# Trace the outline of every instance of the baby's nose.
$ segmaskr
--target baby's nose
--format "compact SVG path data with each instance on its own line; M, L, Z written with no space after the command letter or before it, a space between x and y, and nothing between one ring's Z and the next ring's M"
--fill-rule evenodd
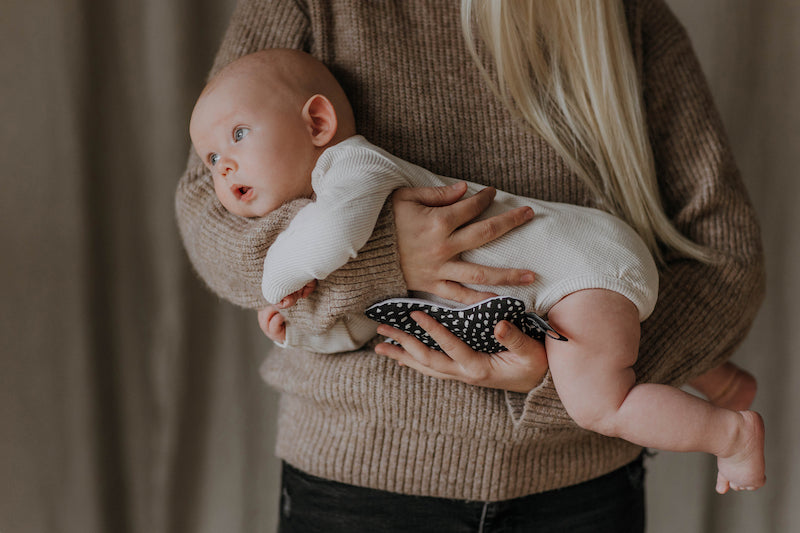
M226 176L231 173L235 172L238 168L235 161L227 159L222 159L218 164L219 171L221 175Z

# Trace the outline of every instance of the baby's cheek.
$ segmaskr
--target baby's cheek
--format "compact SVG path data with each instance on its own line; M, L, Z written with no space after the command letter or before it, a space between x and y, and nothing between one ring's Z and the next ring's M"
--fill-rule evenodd
M220 181L216 178L214 178L213 181L215 193L220 202L224 205L226 204L225 193L226 192L225 188L221 186Z
M229 189L223 185L219 185L215 179L214 186L215 192L218 199L223 206L227 211L236 215L246 217L251 215L241 211L242 210L233 197Z

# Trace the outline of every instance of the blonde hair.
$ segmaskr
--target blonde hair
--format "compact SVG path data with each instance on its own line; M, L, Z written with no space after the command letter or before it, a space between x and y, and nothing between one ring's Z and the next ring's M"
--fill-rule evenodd
M704 261L712 260L709 250L691 241L677 231L663 211L657 183L654 161L646 127L639 86L622 3L615 0L462 0L462 27L470 52L492 88L505 105L520 115L533 130L556 150L572 170L589 188L601 208L623 219L635 229L645 242L657 261L663 263L659 243L688 257ZM489 75L477 52L472 27L473 14L480 37L494 60L497 82Z

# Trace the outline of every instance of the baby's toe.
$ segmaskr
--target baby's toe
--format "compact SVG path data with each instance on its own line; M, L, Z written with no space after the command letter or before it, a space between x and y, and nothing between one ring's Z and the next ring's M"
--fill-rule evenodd
M716 492L720 494L724 494L730 489L730 484L726 478L720 473L718 473L716 485Z

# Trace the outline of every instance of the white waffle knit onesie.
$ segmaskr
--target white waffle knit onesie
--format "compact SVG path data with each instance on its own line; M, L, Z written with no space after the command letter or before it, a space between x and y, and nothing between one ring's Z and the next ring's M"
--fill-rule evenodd
M478 289L519 298L525 302L527 310L545 316L550 308L566 295L579 290L594 288L608 289L622 294L637 306L640 320L647 318L654 308L658 291L658 272L647 247L634 230L617 218L600 210L565 203L547 202L497 191L494 202L479 218L487 218L523 205L532 206L535 215L533 220L478 248L461 254L464 261L490 266L531 269L536 275L533 285L498 287L472 286ZM265 259L262 288L265 299L273 304L297 290L313 279L324 279L356 255L369 238L386 199L396 188L450 185L460 180L440 176L396 157L373 145L361 136L354 136L326 150L319 158L312 175L315 201L302 208L269 249ZM344 316L332 328L317 335L302 335L287 325L286 345L323 353L332 353L357 349L376 335L376 324L363 316ZM479 184L468 182L468 197L485 187ZM449 303L430 295L417 295L441 303Z

